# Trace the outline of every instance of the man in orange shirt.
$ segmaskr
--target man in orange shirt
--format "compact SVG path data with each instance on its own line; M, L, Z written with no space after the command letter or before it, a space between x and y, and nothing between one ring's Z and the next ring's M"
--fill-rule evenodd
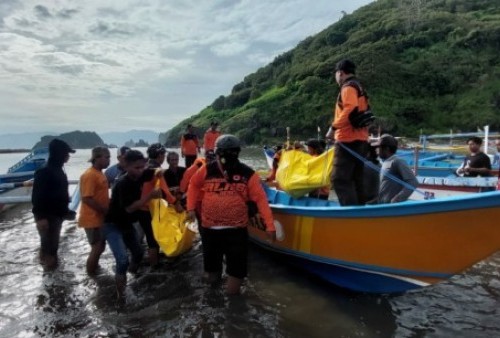
M205 151L205 155L208 152L213 152L215 148L215 142L217 138L221 135L220 131L217 130L218 124L217 122L211 122L210 128L207 130L204 136L204 142L203 146Z
M181 138L181 155L185 160L185 168L189 168L197 158L197 155L200 151L198 136L194 133L194 129L192 125L188 123L187 127L187 131Z
M105 248L105 239L102 233L102 227L109 205L108 181L102 170L108 167L110 163L110 151L105 147L98 146L92 149L92 153L90 161L93 165L83 173L80 178L80 192L82 202L78 222L79 226L85 230L91 249L86 264L86 269L88 274L94 274L98 267L98 262L101 255Z
M351 60L342 60L336 64L335 78L340 88L340 92L335 107L334 119L332 125L334 131L335 145L334 170L332 177L332 181L334 188L339 200L340 205L344 206L353 205L364 205L366 201L364 196L363 181L364 164L363 160L366 154L368 145L368 127L360 127L355 124L353 118L359 116L358 114L365 112L369 109L368 100L366 95L358 80L354 77L356 65Z

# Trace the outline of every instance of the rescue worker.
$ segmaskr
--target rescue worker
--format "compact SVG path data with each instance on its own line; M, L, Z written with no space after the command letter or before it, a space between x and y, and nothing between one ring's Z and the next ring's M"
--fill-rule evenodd
M237 294L247 273L247 253L249 214L249 208L247 204L253 202L256 206L265 223L265 230L270 238L275 238L275 230L273 218L265 193L260 183L259 176L249 167L239 161L239 155L241 148L239 139L235 136L226 134L219 137L216 141L216 160L208 163L197 170L191 179L188 187L187 208L191 220L195 219L195 209L201 193L201 235L203 250L204 268L208 282L215 282L220 280L223 268L223 260L225 256L227 280L226 291L229 294Z
M340 87L340 92L335 106L334 119L332 125L334 132L335 147L334 168L332 179L333 186L338 197L340 205L344 206L355 205L365 205L365 200L363 183L364 163L364 158L366 155L368 144L368 128L357 124L358 120L353 117L364 116L363 113L369 111L368 99L366 94L358 80L355 77L355 64L349 60L343 60L337 63L335 70L335 79Z
M182 135L181 140L181 155L185 160L185 168L189 168L196 159L197 155L200 151L198 136L194 132L194 127L190 124L188 124L186 133Z

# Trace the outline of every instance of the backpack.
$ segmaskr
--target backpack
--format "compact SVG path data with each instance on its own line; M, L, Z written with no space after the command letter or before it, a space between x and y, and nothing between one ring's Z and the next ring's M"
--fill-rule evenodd
M368 103L366 111L359 111L357 107L349 113L349 120L351 124L355 129L364 128L369 126L374 122L375 117ZM359 98L360 97L365 97L368 102L368 96L357 79L351 79L342 85L342 88L348 86L355 88ZM338 99L337 102L342 109L342 101L341 94L339 91Z

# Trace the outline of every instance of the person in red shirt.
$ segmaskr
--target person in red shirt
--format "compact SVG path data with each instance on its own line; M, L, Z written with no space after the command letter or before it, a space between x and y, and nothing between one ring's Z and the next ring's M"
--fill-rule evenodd
M203 146L205 151L205 155L208 152L213 152L215 148L215 142L216 140L221 134L219 130L217 130L218 124L217 122L211 122L210 128L207 130L204 136L204 142Z
M273 217L264 191L261 185L259 176L249 167L239 161L238 157L241 149L239 139L232 135L221 135L216 142L216 160L208 163L196 171L189 183L187 199L187 208L191 221L196 218L195 210L201 194L201 234L205 272L210 282L215 282L221 279L223 258L225 255L227 280L226 290L228 294L238 294L242 283L247 274L247 251L248 237L247 226L249 222L248 207L249 202L255 203L264 221L266 229L270 237L274 238L275 230Z
M196 159L197 155L200 151L198 136L194 132L194 127L189 123L187 127L187 131L181 138L181 155L185 160L185 168L189 168Z

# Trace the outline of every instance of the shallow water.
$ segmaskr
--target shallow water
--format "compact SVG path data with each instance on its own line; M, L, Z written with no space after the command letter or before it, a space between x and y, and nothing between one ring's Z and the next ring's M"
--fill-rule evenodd
M29 206L23 205L0 215L0 337L217 337L485 337L500 337L500 252L447 282L399 295L372 295L353 293L330 285L286 265L284 261L270 255L255 246L250 246L250 271L241 296L226 297L221 286L210 287L201 281L202 265L199 243L189 252L176 261L163 260L160 268L152 271L144 264L136 276L129 275L126 304L116 301L113 275L113 258L108 249L102 257L100 273L94 279L85 274L85 261L88 251L85 233L72 222L66 222L61 235L60 266L54 273L44 273L37 261L38 238ZM86 161L90 152L81 150L73 156L66 168L69 178L74 180L89 165ZM260 150L246 151L244 158L254 166L263 168L266 164L259 158Z

